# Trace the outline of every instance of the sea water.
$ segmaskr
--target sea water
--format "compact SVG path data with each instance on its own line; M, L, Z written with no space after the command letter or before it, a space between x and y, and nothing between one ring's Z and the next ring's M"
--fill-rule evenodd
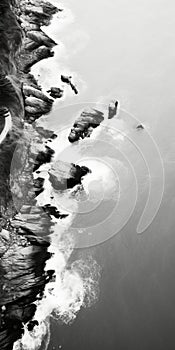
M92 215L76 215L71 224L71 228L79 237L80 250L74 252L75 256L92 254L102 269L100 288L100 296L95 306L81 311L72 326L60 325L54 320L52 324L49 350L61 347L66 350L83 349L81 350L114 349L124 350L173 349L175 320L174 312L175 298L174 266L175 262L174 253L175 238L174 233L174 173L175 167L174 114L175 110L174 93L175 72L174 68L175 48L174 44L175 34L175 6L173 1L157 0L109 0L79 1L66 0L63 4L67 9L58 22L56 18L54 25L47 29L49 34L53 34L59 45L55 50L56 54L50 65L43 63L34 69L46 90L52 84L61 84L60 73L71 74L80 92L76 97L67 86L63 101L58 101L49 117L44 117L42 122L56 131L61 139L60 128L64 129L64 141L57 144L57 159L79 162L92 168L92 178L85 180L85 186L92 195L91 202L97 204L99 200L103 205L98 211L94 210ZM83 108L90 104L106 110L106 105L112 99L117 99L121 102L117 121L105 122L91 140L83 140L76 146L68 145L67 140L68 132L75 118ZM138 234L137 226L149 194L150 176L156 197L161 189L163 196L159 209L153 221L142 234ZM99 230L97 223L103 222L104 214L109 215L116 203L122 204L119 211L116 206L115 215L109 221L107 227L102 224ZM158 148L165 175L165 181L163 189L162 169L148 134L153 140ZM124 211L128 219L119 231L116 224ZM142 131L136 131L137 123L142 123L146 128ZM79 201L77 209L80 213L83 202ZM113 199L110 184L116 191ZM105 197L105 202L101 197L101 192ZM82 250L83 242L87 248ZM93 233L87 240L88 233ZM99 237L102 232L102 243ZM97 228L92 232L92 226Z

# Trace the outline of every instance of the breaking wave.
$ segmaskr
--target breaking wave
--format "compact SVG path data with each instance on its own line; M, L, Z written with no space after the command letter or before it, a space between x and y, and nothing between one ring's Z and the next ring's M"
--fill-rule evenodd
M70 325L75 319L78 313L82 307L90 307L98 300L99 292L99 288L100 268L96 262L92 257L84 258L71 262L70 260L74 247L73 239L68 230L66 232L63 225L56 223L55 232L50 238L51 240L51 244L49 250L52 256L47 262L46 265L45 270L55 270L55 275L51 281L46 286L42 300L36 302L37 309L35 314L33 320L37 320L38 323L31 332L29 331L27 325L24 326L24 336L14 344L13 350L40 350L38 349L46 350L48 346L50 338L50 320L53 318L65 324Z

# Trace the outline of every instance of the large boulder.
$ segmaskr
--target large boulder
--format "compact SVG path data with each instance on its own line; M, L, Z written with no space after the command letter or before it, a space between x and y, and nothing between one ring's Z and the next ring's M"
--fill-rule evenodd
M84 176L90 172L90 171L87 167L83 166L81 167L72 163L68 163L60 161L56 161L52 166L50 170L49 171L49 175L50 175L49 179L52 185L55 190L65 190L71 188L72 188L78 184L81 184L81 180Z
M81 138L89 137L91 134L94 128L98 127L104 119L104 114L100 111L95 109L89 108L87 109L86 109L81 113L80 117L77 118L74 123L70 133L68 137L69 141L72 143L77 141Z

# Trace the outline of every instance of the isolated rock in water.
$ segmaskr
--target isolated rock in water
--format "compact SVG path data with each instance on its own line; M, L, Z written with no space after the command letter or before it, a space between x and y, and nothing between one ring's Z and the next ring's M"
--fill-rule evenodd
M63 83L70 84L71 82L71 78L73 77L69 76L61 75L61 80Z
M70 86L76 95L77 93L78 95L78 91L76 87L71 81L72 77L71 76L67 76L61 75L61 80L62 82L67 84L70 85Z
M61 98L63 95L63 90L57 87L51 87L47 92L51 94L49 95L55 99L58 98Z
M116 117L118 105L118 101L111 101L110 105L109 103L108 112L108 119L112 119L115 115Z
M77 184L81 184L81 179L87 174L91 172L87 167L83 166L81 167L72 163L68 163L60 161L56 161L52 166L50 170L49 171L49 175L50 175L49 179L52 185L55 190L65 190L73 187L77 185Z
M136 129L139 130L143 130L144 128L145 127L141 124L137 125Z
M72 128L68 138L71 143L78 141L81 138L90 137L91 133L92 133L94 128L98 127L104 119L104 115L102 112L95 109L93 109L89 108L89 109L84 110L81 114L79 118L78 117L74 123L73 128Z

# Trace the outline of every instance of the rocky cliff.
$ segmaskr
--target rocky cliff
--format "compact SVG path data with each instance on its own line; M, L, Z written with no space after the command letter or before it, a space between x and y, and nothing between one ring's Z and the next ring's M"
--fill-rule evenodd
M54 271L45 271L45 262L51 256L48 252L49 242L48 234L52 232L51 214L59 218L59 212L50 206L40 207L36 206L36 197L42 192L44 179L40 178L34 180L33 174L42 164L50 162L53 156L53 152L51 148L45 145L45 140L50 137L56 137L52 131L36 128L34 120L51 111L54 100L43 93L42 89L31 74L30 69L36 62L54 55L53 47L57 44L41 30L41 25L49 25L52 17L59 9L47 2L35 0L2 0L0 4L0 14L1 18L0 27L0 111L0 130L2 136L0 146L0 272L0 350L9 350L13 348L13 343L23 334L23 325L31 320L35 312L35 301L41 297L46 283L53 278ZM64 165L60 163L57 169L52 168L50 174L51 181L55 187L62 184L68 183L70 187L81 182L81 177L87 173L89 169L82 169L73 165ZM29 327L30 330L36 324L32 321Z

